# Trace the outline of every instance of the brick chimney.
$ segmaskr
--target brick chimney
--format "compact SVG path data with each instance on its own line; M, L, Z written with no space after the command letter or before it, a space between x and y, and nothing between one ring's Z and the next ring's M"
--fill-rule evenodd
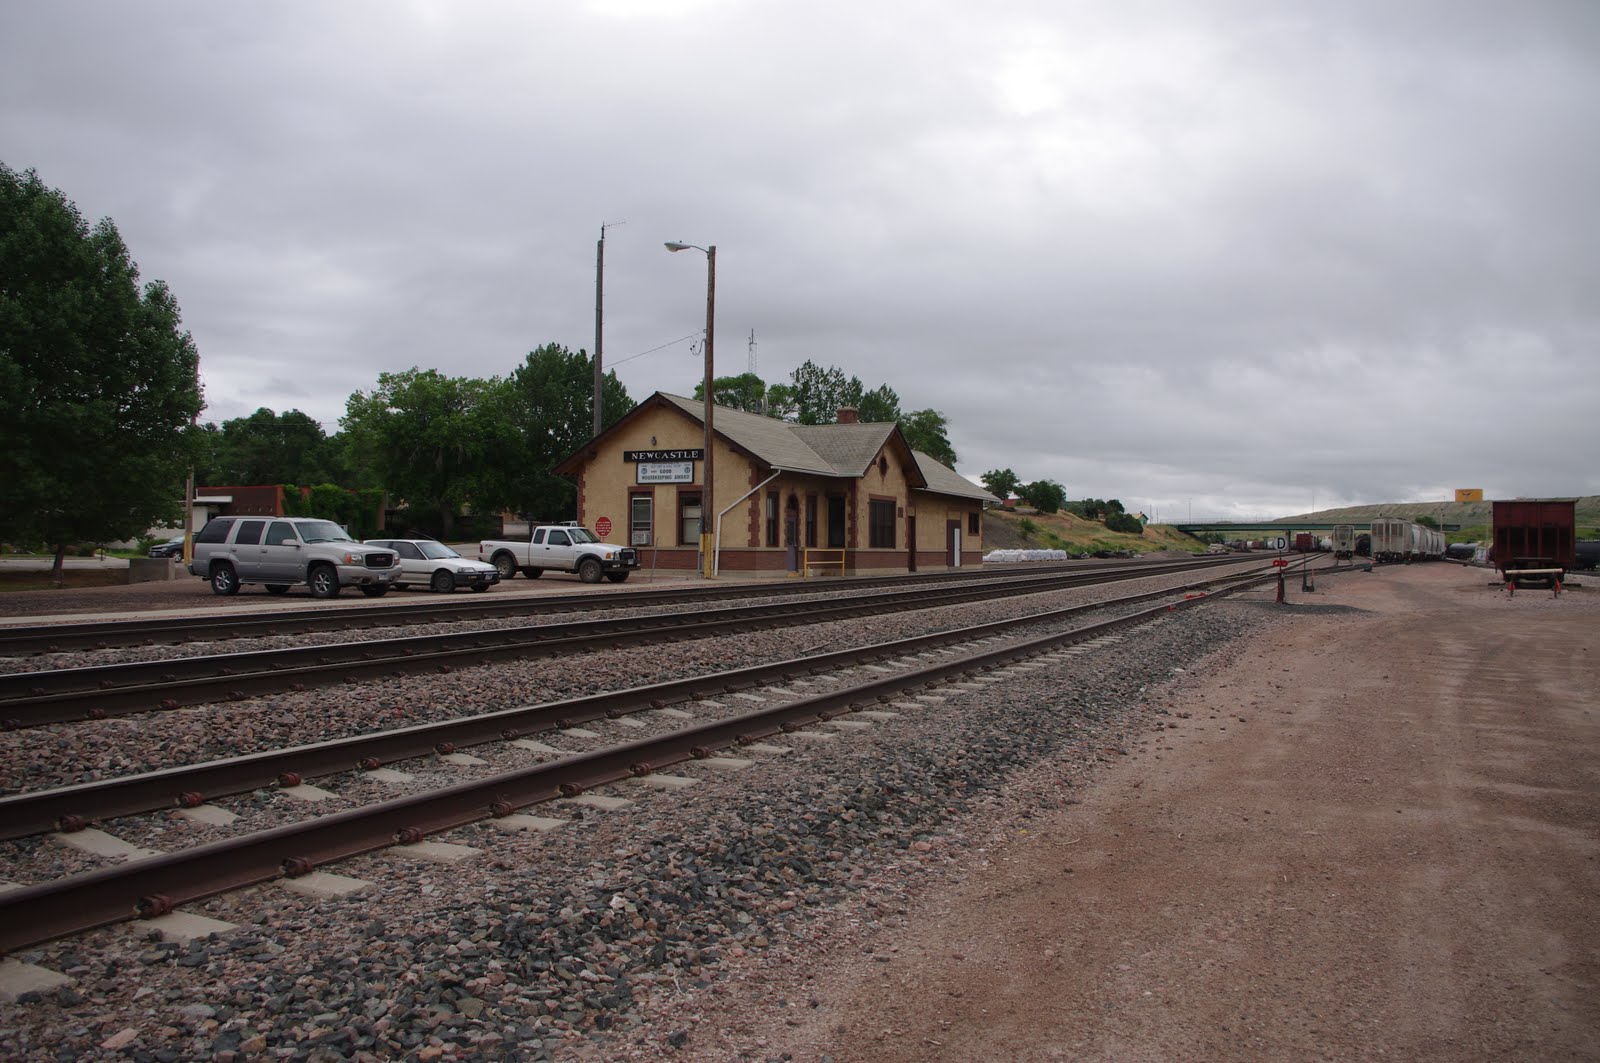
M858 424L858 408L850 406L843 406L837 410L836 424Z

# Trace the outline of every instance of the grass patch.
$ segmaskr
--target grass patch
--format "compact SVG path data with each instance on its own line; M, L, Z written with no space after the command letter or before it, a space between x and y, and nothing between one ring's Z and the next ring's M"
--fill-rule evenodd
M64 583L60 588L52 583L50 573L46 571L0 571L0 592L123 586L127 585L128 574L126 569L75 569L68 567L63 574Z

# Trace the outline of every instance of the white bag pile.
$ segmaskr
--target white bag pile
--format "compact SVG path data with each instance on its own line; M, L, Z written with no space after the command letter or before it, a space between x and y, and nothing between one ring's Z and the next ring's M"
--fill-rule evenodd
M983 558L984 563L1009 563L1035 561L1060 561L1068 559L1066 552L1058 549L996 549L986 554Z

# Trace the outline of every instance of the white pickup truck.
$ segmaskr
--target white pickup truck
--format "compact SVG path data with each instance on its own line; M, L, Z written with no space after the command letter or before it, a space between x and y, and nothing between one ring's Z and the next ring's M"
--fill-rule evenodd
M546 570L576 573L584 583L598 583L603 578L616 583L624 582L632 570L640 566L639 552L633 548L604 543L588 530L576 524L535 525L528 540L487 540L479 542L478 559L494 565L502 580L510 580L519 571L528 578L537 578Z

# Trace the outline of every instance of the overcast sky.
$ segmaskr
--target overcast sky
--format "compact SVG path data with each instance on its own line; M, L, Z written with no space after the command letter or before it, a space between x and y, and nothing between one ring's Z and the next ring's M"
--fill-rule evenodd
M596 239L606 230L604 358L636 401L658 390L690 395L701 375L706 256L665 251L667 239L717 247L716 373L745 372L754 331L758 374L779 383L807 358L945 415L963 475L1001 467L1166 518L1286 515L1336 505L1447 498L1460 486L1494 497L1600 494L1600 2L1555 2L946 2L672 0L176 3L54 1L0 6L0 160L62 190L90 220L111 216L145 276L170 283L199 349L210 420L298 408L336 432L348 395L414 365L454 376L505 376L541 343L594 349Z

